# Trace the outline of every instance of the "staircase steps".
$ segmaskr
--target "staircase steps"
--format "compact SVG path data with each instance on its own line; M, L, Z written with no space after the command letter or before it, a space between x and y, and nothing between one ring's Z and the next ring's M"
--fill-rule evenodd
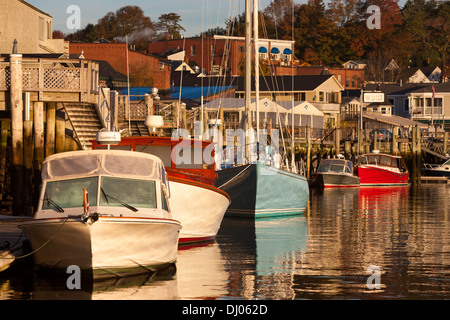
M92 149L92 140L96 140L96 134L103 128L102 123L96 110L95 109L95 105L91 104L79 104L65 103L64 106L71 123L76 134L77 139L80 145L85 149Z

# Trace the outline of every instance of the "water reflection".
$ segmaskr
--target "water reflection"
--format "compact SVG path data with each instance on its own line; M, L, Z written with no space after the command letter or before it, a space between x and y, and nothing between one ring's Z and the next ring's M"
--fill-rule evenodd
M448 299L450 295L450 225L449 207L450 185L423 185L419 188L405 187L328 189L318 192L312 190L308 207L303 216L255 221L236 219L224 219L216 242L179 250L177 264L156 274L93 283L82 282L82 290L68 290L66 286L67 275L62 277L39 273L33 268L18 269L11 273L0 273L0 299L162 299L166 300L211 299ZM381 269L381 289L371 290L366 286L369 275L366 271L373 264Z
M298 261L302 260L307 247L308 235L307 219L303 216L296 217L263 219L257 221L234 219L225 219L218 240L221 246L223 256L227 262L226 266L231 280L227 296L232 297L242 297L248 299L290 299L294 297L293 288L293 275L299 270Z
M449 216L448 203L449 187L445 185L423 185L418 189L405 187L361 188L352 193L330 190L332 192L313 196L310 203L309 220L310 235L306 261L300 277L296 278L299 290L296 291L296 298L375 298L418 299L448 297L450 292L449 273L450 258L449 245ZM381 289L373 291L367 288L366 283L369 276L366 272L369 265L377 265L381 271ZM330 207L330 201L336 204Z

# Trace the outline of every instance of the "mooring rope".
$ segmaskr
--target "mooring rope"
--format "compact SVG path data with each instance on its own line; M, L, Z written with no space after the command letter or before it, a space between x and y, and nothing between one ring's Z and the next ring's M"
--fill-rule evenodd
M43 244L40 247L33 251L27 254L17 257L1 257L0 259L12 259L16 260L17 259L21 259L29 256L35 253L41 249L49 243L57 234L62 228L69 218L68 216L67 218L65 218L63 222L51 237ZM23 231L19 238L20 241L21 236L22 238Z
M221 189L224 186L233 181L238 177L244 173L250 166L250 164L235 176L231 179L227 181L217 188Z

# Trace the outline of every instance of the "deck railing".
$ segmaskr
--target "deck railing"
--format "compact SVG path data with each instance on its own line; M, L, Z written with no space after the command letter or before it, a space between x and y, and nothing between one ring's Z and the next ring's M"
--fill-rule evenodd
M30 92L65 92L87 94L98 94L99 72L99 68L98 64L90 60L78 59L58 59L36 58L22 58L22 90ZM0 91L10 91L10 68L8 58L0 58Z

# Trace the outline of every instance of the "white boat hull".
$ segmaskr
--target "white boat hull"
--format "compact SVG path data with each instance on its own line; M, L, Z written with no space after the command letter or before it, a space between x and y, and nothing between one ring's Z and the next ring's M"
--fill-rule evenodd
M92 269L94 276L113 275L120 275L130 272L134 273L138 270L145 271L154 271L176 261L178 246L179 231L181 227L180 222L169 219L140 218L99 217L97 221L91 224L83 222L78 218L69 218L39 219L23 223L19 226L26 231L33 250L37 250L34 254L35 264L47 268L66 268L71 265L75 265L83 269Z
M170 191L171 195L169 201L173 218L179 221L183 227L180 233L180 244L184 244L212 240L215 238L220 226L225 213L230 203L230 199L226 193L216 187L197 184L194 182L186 181L173 178L170 181Z

